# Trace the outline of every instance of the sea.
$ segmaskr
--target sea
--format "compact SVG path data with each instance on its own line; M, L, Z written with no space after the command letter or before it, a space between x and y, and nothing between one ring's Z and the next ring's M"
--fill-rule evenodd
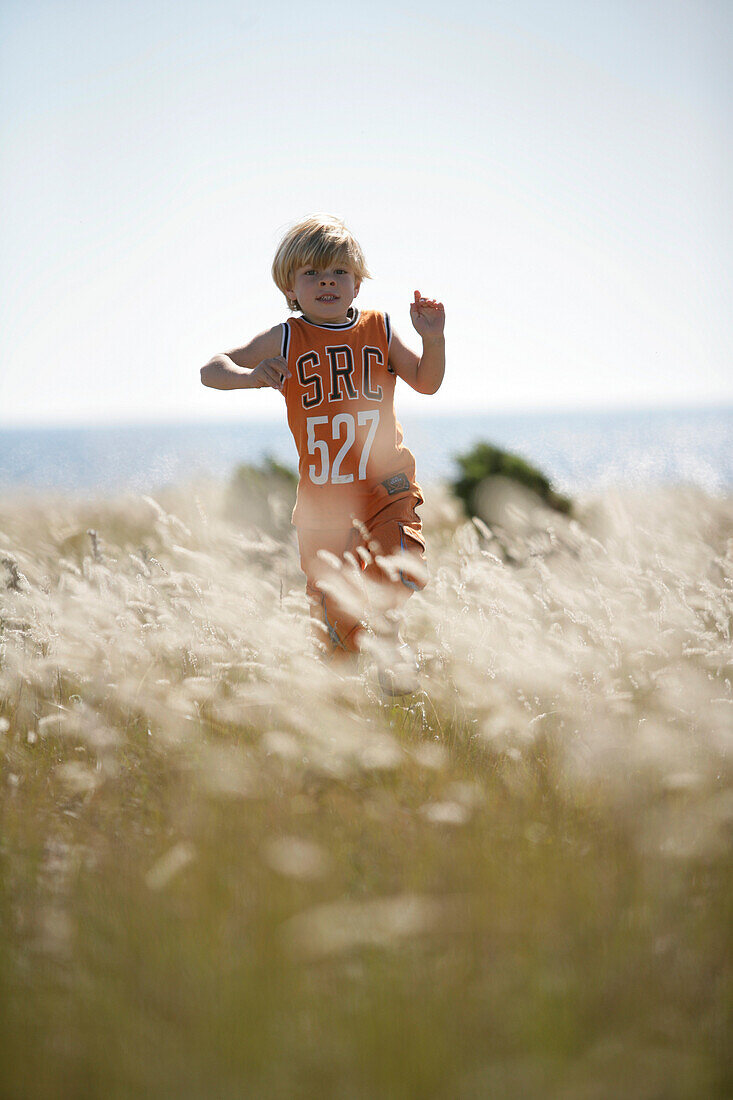
M429 416L408 412L401 416L406 442L415 455L421 485L450 480L457 472L455 458L484 440L522 455L545 472L559 491L567 493L602 490L610 486L695 485L715 494L733 492L733 406L725 407L464 414ZM150 423L115 426L0 428L0 491L19 490L99 495L127 491L152 493L161 488L202 478L227 479L240 463L257 463L268 455L295 468L298 459L285 421L243 421L212 423Z

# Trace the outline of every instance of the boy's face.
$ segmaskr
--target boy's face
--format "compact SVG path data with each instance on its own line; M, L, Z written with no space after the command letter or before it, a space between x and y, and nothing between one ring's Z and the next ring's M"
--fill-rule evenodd
M338 324L348 320L347 312L358 292L360 284L356 279L353 269L347 264L339 262L320 269L313 266L304 266L296 270L292 278L292 286L287 288L288 297L296 299L306 319L319 323Z

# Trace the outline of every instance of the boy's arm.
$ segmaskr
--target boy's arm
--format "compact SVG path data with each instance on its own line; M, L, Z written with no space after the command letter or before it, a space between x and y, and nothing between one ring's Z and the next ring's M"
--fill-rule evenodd
M413 326L422 337L423 345L423 356L419 357L406 347L393 330L388 361L397 375L418 392L425 394L434 394L440 388L445 372L444 307L441 303L420 296L417 290L410 310Z
M281 355L282 325L276 325L271 329L258 335L246 345L213 357L200 371L202 385L224 390L269 387L282 390L284 378L291 377L286 361Z

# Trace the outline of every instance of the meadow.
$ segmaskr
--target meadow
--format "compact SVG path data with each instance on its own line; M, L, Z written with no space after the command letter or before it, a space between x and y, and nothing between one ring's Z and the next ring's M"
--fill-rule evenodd
M714 1098L733 1094L731 1019L733 656L733 499L688 487L611 490L577 500L572 518L509 497L496 522L467 521L448 492L436 486L423 509L431 583L407 605L404 632L419 658L421 691L392 701L379 692L370 653L356 670L330 668L314 653L287 505L275 485L265 512L234 517L227 485L202 481L145 497L4 496L0 502L0 1096L10 1098L248 1097L429 1098L557 1098L563 1100Z

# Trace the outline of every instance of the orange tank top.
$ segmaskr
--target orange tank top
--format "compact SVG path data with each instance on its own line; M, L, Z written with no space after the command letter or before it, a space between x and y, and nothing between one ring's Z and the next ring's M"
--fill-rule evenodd
M283 323L282 355L286 358L291 375L283 385L288 421L299 454L299 488L292 523L306 527L326 526L348 520L350 516L366 519L376 494L386 494L391 498L414 489L415 467L413 454L403 445L402 430L393 412L396 376L388 364L390 333L389 316L375 311L360 311L352 307L350 320L340 325L314 324L299 316Z

